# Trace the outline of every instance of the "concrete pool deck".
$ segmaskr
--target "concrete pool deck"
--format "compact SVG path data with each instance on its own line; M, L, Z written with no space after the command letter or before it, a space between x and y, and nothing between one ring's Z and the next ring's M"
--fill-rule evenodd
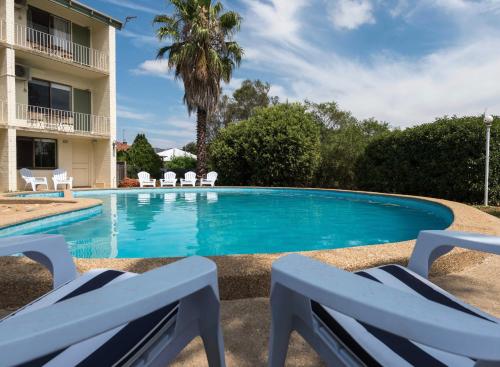
M284 254L258 254L254 255L213 257L218 266L222 303L222 323L225 341L227 366L265 366L267 362L267 348L270 321L268 297L271 263ZM432 269L431 280L458 297L500 318L500 282L491 274L500 274L500 257L471 251L455 250L436 262ZM41 266L21 257L0 257L0 317L13 311L50 290L51 280L49 272ZM415 241L407 241L394 244L378 245L320 251L304 252L303 254L348 270L354 270L389 263L406 264ZM448 206L454 213L455 219L449 229L500 235L500 220L475 208L462 204L441 200L424 198ZM80 272L102 267L141 272L178 260L178 259L75 259ZM301 337L293 334L286 366L322 366L320 359ZM196 338L180 355L171 366L178 367L208 367L200 338Z
M227 300L260 297L267 297L269 292L271 266L274 260L284 255L283 253L270 254L240 255L210 257L217 263L219 275L219 283L221 298ZM47 272L40 266L20 257L0 258L0 265L3 270L0 275L0 307L18 307L50 289L51 280ZM406 264L411 253L415 240L390 244L374 245L328 250L303 252L303 254L332 265L351 271L389 263ZM468 205L444 200L411 196L397 195L402 197L422 199L442 204L451 209L454 215L454 221L448 229L453 230L476 232L500 236L500 219L494 217ZM75 259L79 270L83 272L95 268L111 268L140 273L177 260L176 258L119 259ZM460 271L470 266L480 263L486 259L489 255L465 250L456 250L436 262L432 274L440 275ZM77 198L71 200L78 201L95 199Z

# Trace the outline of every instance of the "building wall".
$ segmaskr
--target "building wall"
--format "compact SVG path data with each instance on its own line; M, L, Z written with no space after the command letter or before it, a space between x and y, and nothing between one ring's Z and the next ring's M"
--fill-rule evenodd
M116 104L115 29L105 24L46 0L29 0L28 4L32 5L84 27L89 27L91 34L91 47L109 54L109 72L105 73L87 70L86 68L45 56L11 47L0 46L0 101L7 101L0 104L6 106L5 119L0 115L0 191L11 191L24 188L24 182L17 171L16 146L16 136L23 136L56 139L58 148L57 156L59 168L66 169L70 175L74 175L76 180L85 178L85 167L88 167L88 181L90 186L111 187L116 186L116 156L113 144L116 138ZM37 131L18 124L16 117L16 103L28 104L28 91L27 82L15 78L15 63L22 64L31 67L31 77L72 86L74 88L89 90L92 94L92 115L110 117L110 134L108 138L98 138L53 132ZM0 18L7 21L5 25L5 41L14 45L15 23L26 25L26 11L15 9L13 0L0 0ZM47 177L52 189L52 170L35 170L34 175Z

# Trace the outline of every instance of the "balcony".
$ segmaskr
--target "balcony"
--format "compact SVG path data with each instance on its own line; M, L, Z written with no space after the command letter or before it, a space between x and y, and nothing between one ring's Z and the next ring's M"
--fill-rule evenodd
M39 130L89 136L109 136L110 132L110 117L92 115L81 113L35 106L22 104L16 104L16 126Z
M15 35L14 40L14 45L20 48L29 50L49 57L58 59L65 62L72 63L88 68L91 68L103 72L109 72L109 57L107 53L81 45L59 37L39 31L21 24L15 23L14 26ZM0 20L0 41L7 42L6 31L7 29L5 20Z

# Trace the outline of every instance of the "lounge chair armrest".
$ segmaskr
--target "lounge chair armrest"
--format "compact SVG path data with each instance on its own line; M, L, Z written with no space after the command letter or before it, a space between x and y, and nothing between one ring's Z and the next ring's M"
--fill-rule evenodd
M500 237L491 236L474 233L452 231L432 230L427 231L421 231L418 237L412 254L409 263L408 268L420 275L427 278L432 263L438 258L449 252L455 247L459 247L467 249L491 253L500 255Z
M273 264L272 275L272 298L275 292L279 296L291 291L290 296L301 295L358 320L392 333L441 350L482 360L500 360L500 326L496 324L441 305L412 294L370 280L300 255L289 255L278 260Z
M6 256L21 253L33 260L45 266L51 273L53 277L53 287L56 288L63 284L75 279L78 275L76 267L63 236L59 235L27 235L18 237L4 238L0 239L0 256Z
M212 261L199 257L192 257L153 270L138 276L130 278L41 309L4 320L0 326L0 354L4 365L19 364L61 349L129 322L202 290L208 290L218 300L218 292L216 266Z

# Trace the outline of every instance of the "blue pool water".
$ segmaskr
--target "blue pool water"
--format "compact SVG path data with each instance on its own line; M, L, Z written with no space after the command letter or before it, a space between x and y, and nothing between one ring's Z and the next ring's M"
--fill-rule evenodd
M86 258L138 258L204 255L249 254L327 249L402 241L415 238L421 229L443 229L449 226L453 219L451 211L443 206L425 201L395 197L315 190L271 189L172 189L168 190L84 191L74 193L76 197L93 197L103 201L103 207L69 216L64 215L42 223L34 222L0 231L0 236L34 233L51 233L64 235L69 243L74 256Z

